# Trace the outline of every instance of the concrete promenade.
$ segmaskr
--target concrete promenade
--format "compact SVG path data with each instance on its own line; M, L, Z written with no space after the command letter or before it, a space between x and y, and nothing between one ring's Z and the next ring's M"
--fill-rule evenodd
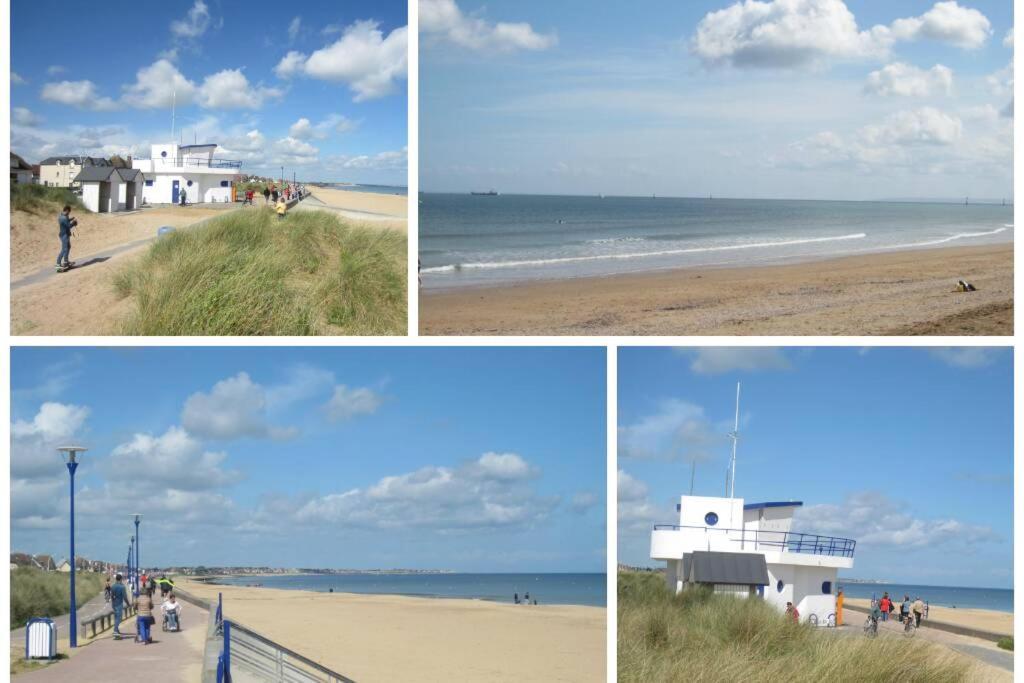
M69 657L37 670L16 675L11 680L28 683L55 683L71 681L112 683L118 681L156 683L195 683L200 680L208 618L208 611L185 602L182 608L182 631L174 633L162 631L159 606L154 610L156 623L151 629L152 644L146 645L135 643L136 625L134 616L121 624L122 640L115 640L110 629L90 640L79 635L79 647L72 651L68 648L66 617L63 630L59 630L58 652ZM24 643L22 630L20 644Z

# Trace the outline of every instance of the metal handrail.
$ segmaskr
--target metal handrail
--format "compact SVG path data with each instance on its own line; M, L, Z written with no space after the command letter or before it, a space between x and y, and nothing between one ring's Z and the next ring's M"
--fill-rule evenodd
M756 550L757 546L766 546L770 548L779 548L784 552L790 552L847 557L854 557L856 541L852 539L804 533L761 530L736 529L689 525L673 525L655 524L654 530L700 529L709 532L724 533L729 541L745 544L752 541ZM740 534L739 538L729 537L729 532L736 532Z
M151 158L133 157L133 161L152 161L156 164L172 167L186 167L193 166L198 167L221 168L240 168L242 164L241 160L192 158L187 157L179 159L161 158Z

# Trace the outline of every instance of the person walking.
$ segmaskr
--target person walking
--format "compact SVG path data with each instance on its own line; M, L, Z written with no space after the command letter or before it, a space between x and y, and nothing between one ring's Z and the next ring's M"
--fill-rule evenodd
M880 601L879 606L881 613L882 621L887 621L891 607L892 603L889 597L886 591Z
M901 617L900 622L902 624L909 618L911 602L910 603L909 595L905 595L902 604L901 602L900 613Z
M70 205L65 205L58 217L59 229L59 236L61 247L56 263L56 272L64 272L75 264L69 260L71 245L71 237L73 232L73 228L77 225L77 220L70 216L71 209Z
M127 592L123 583L121 574L115 574L115 584L111 588L111 595L110 600L114 618L114 625L113 632L115 639L120 639L122 634L119 629L122 618L124 608L128 603L127 596Z
M153 610L152 588L146 588L136 599L135 603L137 620L137 642L142 642L149 645L152 641L150 631L150 627L155 621L152 614Z
M104 595L104 601L109 603L111 599L111 585L109 577L105 580Z
M186 204L186 190L182 187L179 194L180 206L185 208Z
M836 626L842 626L843 622L844 589L840 588L837 595L836 602Z
M285 202L283 195L277 201L276 206L276 210L279 221L284 219L287 210L287 206Z
M270 200L270 196L271 194L269 188L265 186L263 191L263 195L265 199L265 205L269 205Z
M271 191L271 197L274 203L276 204L280 195L276 187L274 187Z
M787 602L786 611L786 615L791 617L794 623L799 623L799 611L792 602Z
M924 603L918 595L912 605L912 611L915 621L915 626L919 627L924 611Z

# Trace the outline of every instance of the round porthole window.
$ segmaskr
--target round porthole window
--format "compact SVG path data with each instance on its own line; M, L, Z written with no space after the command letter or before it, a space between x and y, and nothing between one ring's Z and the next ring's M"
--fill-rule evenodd
M166 151L162 151L161 153L161 157L167 157L167 153Z
M828 595L832 593L832 581L824 581L822 584L822 590L821 588L822 594Z
M777 585L777 592L781 593L784 589L785 584L782 580L778 580Z
M714 512L710 512L705 515L704 519L706 524L710 526L714 526L718 523L719 519L718 515Z
M190 181L187 181L187 186L190 187L193 185L193 181L192 180L188 180Z

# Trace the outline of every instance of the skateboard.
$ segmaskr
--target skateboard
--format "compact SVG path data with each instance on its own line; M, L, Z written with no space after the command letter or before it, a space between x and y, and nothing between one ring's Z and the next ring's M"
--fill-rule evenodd
M56 267L56 273L63 273L75 267L75 262L71 261L64 265Z

